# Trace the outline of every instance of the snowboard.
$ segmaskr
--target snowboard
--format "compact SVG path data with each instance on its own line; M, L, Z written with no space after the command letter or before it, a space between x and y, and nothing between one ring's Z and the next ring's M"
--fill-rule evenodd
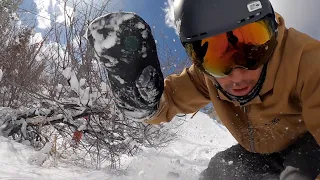
M157 53L156 44L149 25L137 14L129 12L117 12L104 15L93 20L90 24L87 30L87 38L91 46L94 50L97 58L105 66L107 73L107 81L109 82L111 91L113 95L115 103L120 111L121 110L126 117L136 120L145 120L151 117L157 110L160 98L164 89L164 79L161 71L160 64Z

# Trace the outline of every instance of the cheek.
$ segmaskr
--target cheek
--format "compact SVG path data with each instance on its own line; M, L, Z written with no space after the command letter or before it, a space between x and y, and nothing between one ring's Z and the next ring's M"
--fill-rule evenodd
M257 82L259 80L262 70L263 69L259 69L255 71L248 75L248 78L251 78L251 80Z
M234 82L229 78L216 78L216 80L220 85L220 86L224 87L228 84L232 84Z
M242 79L243 81L254 82L258 82L259 79L262 71L262 68L260 68L256 70L246 70L242 72ZM226 81L225 79L224 81Z

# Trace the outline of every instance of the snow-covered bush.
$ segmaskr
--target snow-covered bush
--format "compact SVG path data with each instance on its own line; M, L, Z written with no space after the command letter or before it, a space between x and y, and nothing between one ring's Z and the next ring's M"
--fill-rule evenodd
M94 57L93 49L87 46L87 41L83 36L88 22L98 16L105 13L106 6L101 6L101 11L93 10L93 6L88 6L80 4L74 5L72 12L66 4L65 9L74 14L66 13L64 18L69 23L53 23L52 28L48 29L44 38L37 43L31 39L35 34L32 27L14 26L10 29L0 29L0 39L6 35L7 40L0 40L4 48L0 49L0 67L1 71L0 92L0 108L0 127L1 135L33 147L39 150L39 154L29 158L30 163L40 165L46 160L53 160L55 165L60 161L71 161L81 166L94 167L109 166L113 168L121 167L120 156L130 156L139 153L144 146L156 147L162 147L174 139L175 135L162 126L153 126L133 121L123 118L117 109L109 92L104 69Z

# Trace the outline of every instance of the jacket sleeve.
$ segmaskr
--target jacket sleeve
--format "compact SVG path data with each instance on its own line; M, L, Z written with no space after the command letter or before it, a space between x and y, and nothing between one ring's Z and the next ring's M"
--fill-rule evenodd
M299 69L297 86L299 90L300 94L300 98L302 109L302 118L308 130L314 137L318 144L320 145L320 42L316 42L312 48L308 48L301 56L300 68ZM316 180L320 180L320 173L316 179Z
M302 117L308 130L314 137L320 146L320 42L316 48L311 48L313 49L307 51L302 54L301 59L299 71L300 71L299 76L300 82L299 82L301 90L300 91L300 99L302 107Z
M204 75L193 65L189 68L185 68L182 73L178 75L176 74L171 75L165 78L164 87L164 91L160 100L160 103L156 115L145 123L152 124L158 124L162 122L169 122L175 115L180 113L187 114L192 113L200 109L210 103L210 100L207 88L205 84Z

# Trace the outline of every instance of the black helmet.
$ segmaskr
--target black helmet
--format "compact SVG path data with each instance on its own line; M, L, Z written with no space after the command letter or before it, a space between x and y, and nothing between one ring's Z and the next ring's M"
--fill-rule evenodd
M276 26L275 18L275 14L272 6L269 0L218 0L175 0L174 5L174 9L175 23L177 27L179 33L180 39L182 43L200 40L204 38L225 32L232 30L245 25L262 19L267 16L271 17L274 21L274 26Z

